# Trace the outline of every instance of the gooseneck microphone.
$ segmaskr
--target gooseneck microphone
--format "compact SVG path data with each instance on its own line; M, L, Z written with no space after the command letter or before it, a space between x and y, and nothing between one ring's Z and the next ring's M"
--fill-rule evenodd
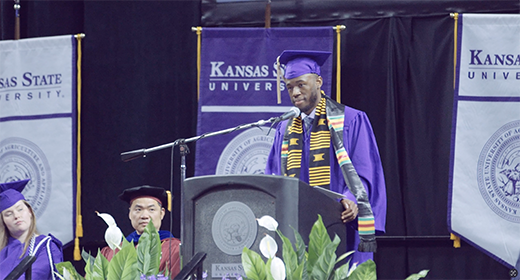
M297 117L299 116L301 112L299 108L295 107L292 107L291 109L280 116L276 118L274 118L274 122L278 122L293 118Z

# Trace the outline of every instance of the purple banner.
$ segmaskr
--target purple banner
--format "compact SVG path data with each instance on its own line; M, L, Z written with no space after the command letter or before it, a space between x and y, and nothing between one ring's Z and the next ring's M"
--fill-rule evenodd
M294 28L203 28L202 35L200 90L197 135L219 131L281 115L292 107L289 97L282 80L281 84L282 94L282 103L277 105L276 74L276 58L285 50L306 50L333 51L333 27ZM270 130L268 123L266 126L244 129L227 134L204 138L197 142L196 153L195 175L254 174L263 174L267 157L273 141L274 129ZM331 56L322 67L321 74L324 80L323 90L330 95L333 60Z

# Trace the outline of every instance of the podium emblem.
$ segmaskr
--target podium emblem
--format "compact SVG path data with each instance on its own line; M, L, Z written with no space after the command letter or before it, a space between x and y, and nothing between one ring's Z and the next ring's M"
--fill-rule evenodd
M240 255L244 247L250 248L253 244L256 238L258 229L256 219L251 209L244 203L236 201L231 201L221 206L214 216L211 229L214 242L221 251L229 255Z

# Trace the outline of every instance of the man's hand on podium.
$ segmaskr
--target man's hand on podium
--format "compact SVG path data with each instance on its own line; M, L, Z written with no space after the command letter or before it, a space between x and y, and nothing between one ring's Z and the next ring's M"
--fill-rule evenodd
M347 223L353 220L357 217L358 213L358 209L357 204L352 201L348 199L342 199L341 202L345 210L341 213L341 218L343 222L343 223Z

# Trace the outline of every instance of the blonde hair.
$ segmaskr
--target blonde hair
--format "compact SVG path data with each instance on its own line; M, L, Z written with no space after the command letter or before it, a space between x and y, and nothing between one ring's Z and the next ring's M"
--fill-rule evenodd
M28 230L29 231L24 242L24 248L20 257L20 258L24 256L30 243L31 239L35 234L38 235L36 227L36 221L34 212L31 206L27 201L23 200L22 200L29 210L31 214L31 224ZM0 251L4 249L7 245L10 234L8 229L3 220L3 215L0 215Z

